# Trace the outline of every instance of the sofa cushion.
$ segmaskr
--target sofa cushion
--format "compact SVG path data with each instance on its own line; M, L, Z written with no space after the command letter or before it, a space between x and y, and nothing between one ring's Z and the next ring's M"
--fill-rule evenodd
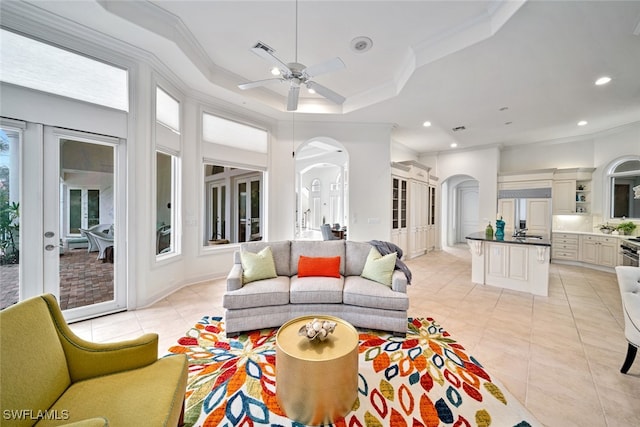
M285 305L289 303L289 277L285 276L277 276L279 277L251 282L236 290L227 292L223 296L223 307L229 309L236 309L276 305Z
M392 280L392 276L395 266L397 256L396 252L382 256L375 247L371 247L370 251L361 275L363 277L390 287Z
M409 301L406 293L395 292L389 287L379 283L357 276L349 276L345 278L344 285L343 300L344 304L366 307L381 309L396 310L407 310L409 306Z
M344 280L342 277L338 278L328 277L298 277L297 275L291 278L290 287L290 301L292 304L313 303L341 303L343 300L343 286Z
M254 242L245 242L240 245L241 250L256 253L268 246L271 250L275 265L277 276L291 276L290 267L290 246L291 242L289 241L273 242L258 241Z
M298 268L298 277L309 277L318 276L340 278L340 256L332 257L309 257L302 255L299 257Z
M291 276L298 275L298 261L300 256L303 255L309 257L329 257L340 256L340 274L344 276L345 266L345 240L323 241L305 241L295 240L291 242L291 251L290 268Z
M366 242L346 241L346 255L345 276L360 276L363 270L372 245Z
M248 251L241 251L240 255L243 272L243 283L246 284L254 281L273 278L277 276L273 257L270 246L268 246L257 253L253 253Z

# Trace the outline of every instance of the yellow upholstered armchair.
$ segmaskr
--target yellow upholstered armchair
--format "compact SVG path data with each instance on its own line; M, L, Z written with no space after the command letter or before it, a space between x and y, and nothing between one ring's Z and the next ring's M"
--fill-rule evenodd
M47 294L23 301L0 312L0 425L5 426L51 426L56 425L91 426L174 426L182 424L187 376L187 360L183 354L158 359L158 334L146 334L136 339L114 343L95 343L84 340L75 335L66 323L56 300L52 295Z

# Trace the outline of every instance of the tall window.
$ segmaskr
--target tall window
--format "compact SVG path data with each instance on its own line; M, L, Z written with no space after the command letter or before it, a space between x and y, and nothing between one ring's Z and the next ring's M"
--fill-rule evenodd
M0 275L3 295L0 299L0 310L18 302L19 294L20 229L19 225L20 201L20 180L19 165L21 136L18 130L6 128L0 128Z
M206 214L205 229L205 242L210 245L217 245L259 240L263 240L263 175L261 171L210 164L204 164L204 173Z
M156 184L156 225L155 254L160 257L179 252L178 244L179 208L179 179L180 159L179 155L181 142L180 137L180 103L157 85L156 90Z
M235 121L205 113L203 113L202 120L203 154L203 169L205 217L203 221L203 245L213 246L264 239L264 213L265 209L264 170L267 161L268 133L264 130ZM237 163L238 159L242 159L242 164Z
M128 112L128 71L97 60L22 36L0 28L0 37L2 41L2 49L0 49L0 80L8 83L96 104Z
M615 162L610 168L607 178L611 196L609 200L611 218L617 218L640 219L640 159L635 159L626 158Z

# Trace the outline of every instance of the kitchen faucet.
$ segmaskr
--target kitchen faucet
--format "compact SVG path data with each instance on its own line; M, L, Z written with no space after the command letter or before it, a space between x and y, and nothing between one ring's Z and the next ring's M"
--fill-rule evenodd
M521 229L516 228L514 231L513 237L526 237L526 232L529 230L526 228L519 228Z

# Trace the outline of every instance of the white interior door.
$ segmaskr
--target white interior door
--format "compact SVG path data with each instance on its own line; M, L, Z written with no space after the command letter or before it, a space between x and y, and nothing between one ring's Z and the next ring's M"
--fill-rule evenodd
M459 224L457 236L457 242L462 243L466 241L465 237L474 232L480 231L481 226L480 226L478 217L479 207L479 191L477 185L472 187L459 186L458 190L458 214Z

